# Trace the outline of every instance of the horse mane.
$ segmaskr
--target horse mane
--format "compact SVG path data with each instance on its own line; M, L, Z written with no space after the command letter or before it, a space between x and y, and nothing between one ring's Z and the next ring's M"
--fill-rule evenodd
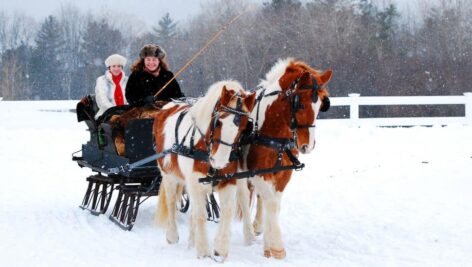
M244 91L243 87L239 82L232 80L223 80L215 83L211 85L204 96L198 99L196 103L188 110L197 125L202 131L206 131L209 126L214 108L219 100L222 90L225 85L228 90L232 89L233 90Z
M281 90L279 83L278 83L280 78L285 72L290 63L294 61L294 59L292 58L287 58L285 59L279 59L274 65L268 73L266 74L265 79L260 81L259 85L267 90L266 92L269 93L272 91Z
M319 77L321 70L314 69L304 62L290 57L291 58L280 59L276 62L269 72L266 75L265 79L260 81L259 86L266 88L266 93L269 93L273 91L281 90L279 80L285 73L288 67L300 68L311 73L315 77ZM323 95L329 95L324 88L321 93Z

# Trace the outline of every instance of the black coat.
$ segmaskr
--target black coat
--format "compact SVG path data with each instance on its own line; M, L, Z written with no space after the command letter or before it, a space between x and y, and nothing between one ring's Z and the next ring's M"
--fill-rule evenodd
M146 105L145 98L156 94L158 90L159 90L174 76L172 72L162 69L157 77L147 72L143 71L135 71L129 76L125 91L127 100L131 106L142 106ZM168 101L172 98L176 99L184 96L177 81L173 80L157 97L157 100Z

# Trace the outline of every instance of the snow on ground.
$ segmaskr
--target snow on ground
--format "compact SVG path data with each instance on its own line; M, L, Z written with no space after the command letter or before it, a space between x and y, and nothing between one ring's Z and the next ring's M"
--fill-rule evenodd
M339 123L320 121L317 130L317 148L309 155L303 155L301 159L307 166L302 172L296 172L288 186L282 202L281 223L288 257L281 261L263 258L261 237L251 246L244 246L241 223L234 221L229 257L224 265L232 266L472 266L472 127L465 126L396 128L348 128ZM180 242L176 245L168 245L165 240L164 230L153 227L153 213L157 198L152 198L143 204L134 227L130 232L122 230L108 220L109 213L97 217L78 208L86 188L85 178L92 173L87 169L80 169L70 156L88 139L85 124L76 122L75 114L67 111L76 103L69 101L30 102L10 102L0 101L0 164L1 170L0 203L0 266L216 266L212 260L196 260L194 249L187 249L187 213L179 217ZM211 235L215 233L217 224L208 223Z

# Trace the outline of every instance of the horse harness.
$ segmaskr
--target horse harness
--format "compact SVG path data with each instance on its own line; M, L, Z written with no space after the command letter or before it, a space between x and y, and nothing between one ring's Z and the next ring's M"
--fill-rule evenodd
M304 164L299 161L297 157L293 154L292 149L298 149L298 142L297 144L298 135L297 128L313 128L317 125L306 124L300 125L296 118L296 112L300 109L304 108L300 101L300 95L294 93L301 77L305 73L302 73L297 79L293 81L289 89L284 93L280 90L275 91L265 94L265 88L257 88L262 90L256 100L257 104L256 119L254 123L254 127L249 134L243 134L239 144L239 148L245 145L252 145L256 144L271 148L277 151L277 160L274 167L270 168L255 170L250 170L237 173L221 175L208 175L204 178L200 178L198 182L207 183L213 183L214 186L218 181L230 179L239 179L251 177L259 174L270 173L274 173L285 170L300 170L304 168ZM290 110L290 129L292 133L292 138L277 138L261 135L259 132L259 115L260 105L263 98L277 95L283 95L289 100ZM301 86L298 90L313 90L312 101L315 104L318 100L318 96L317 91L321 89L316 80L317 79L313 79L314 83L313 86ZM330 105L329 97L325 97L322 101L323 103L320 111L324 112L328 110ZM282 166L282 161L284 152L292 163L292 165Z
M197 126L194 122L183 137L179 144L178 128L179 129L182 121L188 112L188 109L180 113L175 126L175 142L171 148L141 160L132 164L110 169L110 173L117 173L131 170L153 160L163 157L169 153L173 153L205 162L209 161L211 149L214 143L232 147L230 161L235 161L240 159L242 146L255 144L265 146L278 151L278 156L274 167L270 168L251 170L227 174L219 175L217 170L210 167L207 176L198 180L204 184L212 183L214 187L218 182L230 179L239 179L253 177L260 174L271 173L287 170L299 170L303 169L305 165L299 161L297 157L292 153L292 149L298 149L297 139L298 135L297 128L312 128L317 126L309 124L299 125L296 116L296 112L300 109L304 108L300 101L300 96L294 93L301 77L301 74L291 85L289 89L284 93L280 90L265 94L265 87L256 100L257 104L256 119L252 129L251 117L249 120L247 130L240 135L238 142L232 144L212 137L219 121L218 102L214 108L212 118L210 125L210 137L208 143L205 139L205 134ZM265 97L279 95L285 96L290 102L291 117L290 118L290 128L292 132L292 138L276 138L263 135L259 133L259 113L261 101ZM242 104L241 97L237 94L238 98L236 108L221 106L221 110L235 115L233 122L236 126L240 126L241 116L249 116L248 113L242 111ZM314 82L313 86L301 86L298 90L313 90L312 101L315 104L318 100L318 96L316 92L321 89L314 78ZM194 145L196 130L205 141L207 150L202 150L196 149ZM329 97L325 97L320 111L324 112L328 110L330 105ZM282 166L282 161L284 152L292 163L292 165ZM192 131L190 138L189 147L185 146L184 143L190 132Z
M180 126L183 119L187 114L189 110L185 110L180 113L175 126L175 142L169 152L197 160L207 162L209 161L211 150L214 143L231 147L233 148L230 155L230 161L238 160L240 155L239 149L237 147L234 143L229 143L221 139L214 138L214 132L218 125L219 119L218 104L217 102L212 114L212 120L210 123L209 141L206 141L206 134L201 131L194 121L187 131L179 143L179 134L178 136ZM232 108L225 106L221 106L222 111L235 115L233 122L238 128L240 125L242 116L248 116L250 115L242 110L242 101L239 92L236 96L238 97L237 101L236 108ZM197 132L200 134L200 138L204 140L207 150L195 149L195 136ZM191 131L189 146L185 146L184 144L190 132Z

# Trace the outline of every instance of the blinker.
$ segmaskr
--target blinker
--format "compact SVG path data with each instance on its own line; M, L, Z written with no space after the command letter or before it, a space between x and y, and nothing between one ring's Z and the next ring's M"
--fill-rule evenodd
M240 125L241 117L240 113L238 113L242 111L242 104L241 97L238 96L236 107L236 111L239 111L234 114L234 116L233 123L237 126L239 126Z
M300 97L298 94L294 96L292 105L293 105L292 109L295 111L298 111L296 110L300 109Z
M325 96L322 101L322 105L320 109L321 112L325 112L329 110L330 106L330 101L328 96Z

